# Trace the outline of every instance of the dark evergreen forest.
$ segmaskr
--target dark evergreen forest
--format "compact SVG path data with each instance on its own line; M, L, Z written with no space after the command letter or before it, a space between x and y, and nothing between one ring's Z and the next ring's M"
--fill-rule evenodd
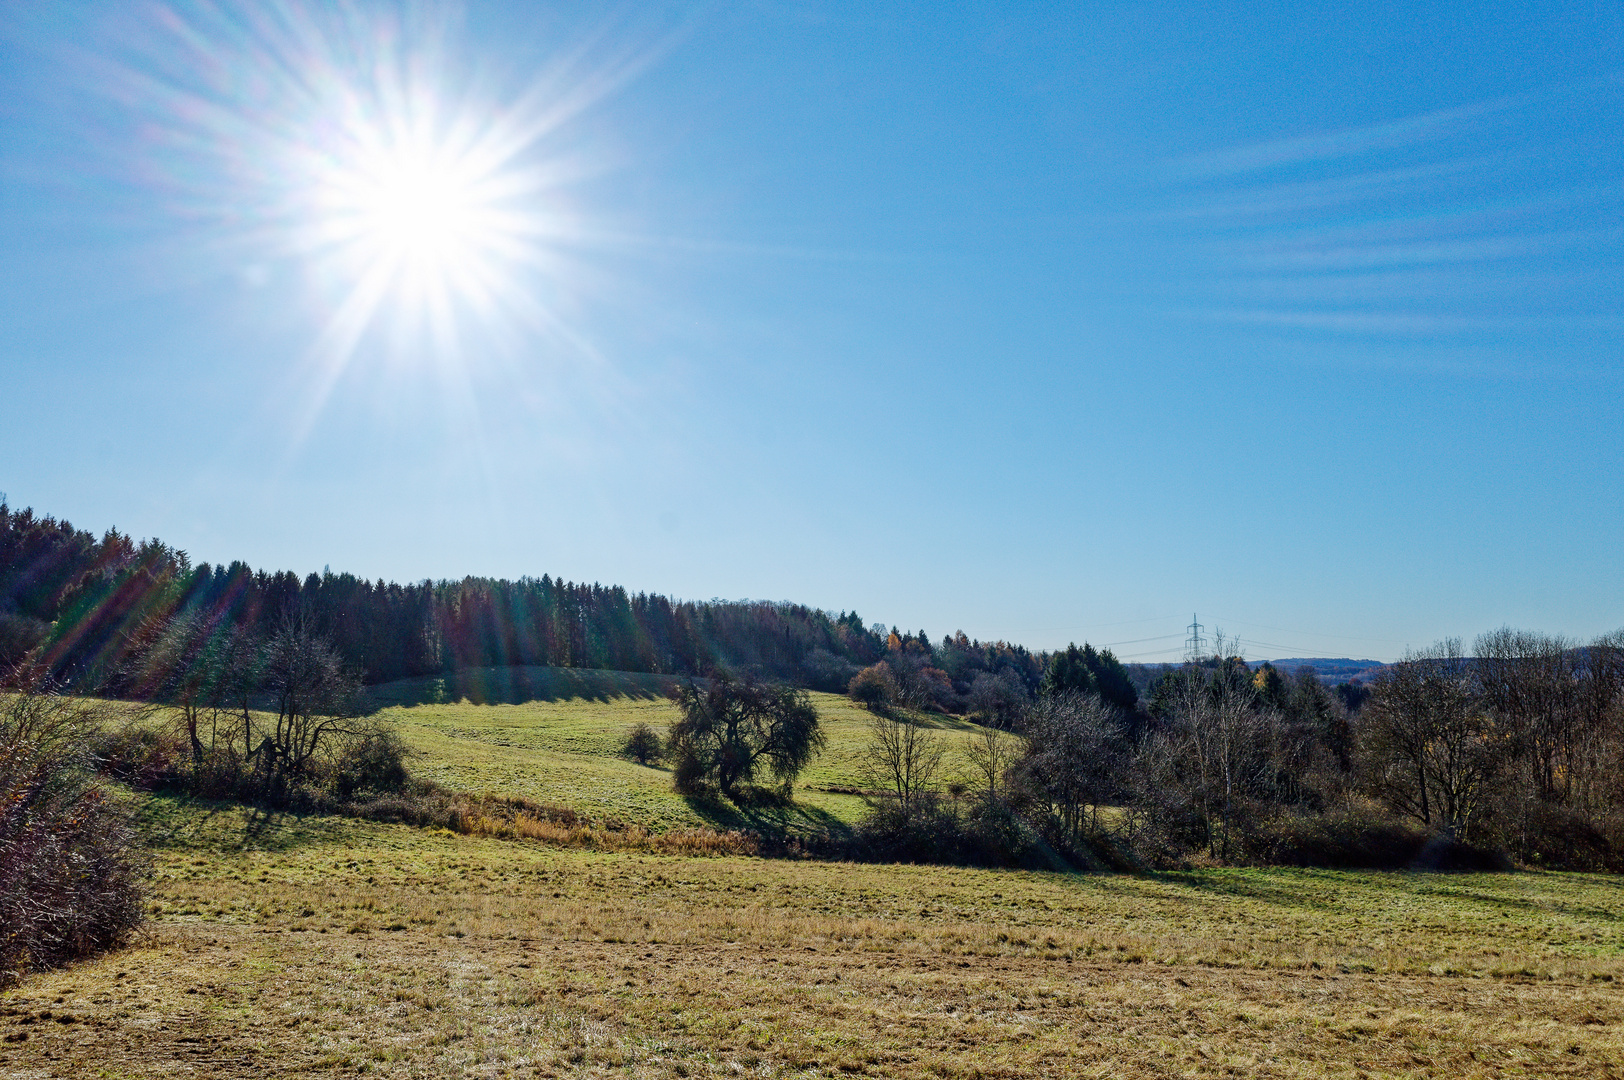
M974 642L960 633L939 640L865 625L856 612L833 613L798 604L760 601L690 601L555 578L428 580L408 584L360 579L348 573L298 574L252 568L241 562L193 565L187 553L155 540L137 541L112 529L99 538L64 521L0 504L0 664L14 665L25 657L60 684L115 693L142 694L143 662L168 629L183 623L210 639L241 632L267 639L284 620L298 617L331 642L342 659L369 684L480 667L541 665L694 676L719 668L817 689L843 691L854 674L901 646L929 658L961 698L990 678L1029 694L1042 680L1048 658L1011 644Z

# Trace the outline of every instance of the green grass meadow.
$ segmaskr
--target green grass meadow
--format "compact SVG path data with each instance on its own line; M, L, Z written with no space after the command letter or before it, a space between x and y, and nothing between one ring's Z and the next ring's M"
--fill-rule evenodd
M864 787L859 768L871 714L839 695L812 693L828 741L824 751L796 782L794 808L787 811L748 811L683 799L671 790L670 773L661 767L643 767L620 753L631 727L643 721L663 735L677 711L665 694L672 681L658 677L606 672L563 672L545 668L489 673L459 673L459 685L448 689L442 680L413 680L372 688L378 718L396 728L414 752L410 765L414 774L455 790L520 797L572 809L590 818L618 820L651 828L779 826L792 833L810 828L850 826L866 806L851 790ZM923 720L946 744L942 779L969 778L970 767L962 749L980 726L958 718L930 715ZM530 693L549 696L514 702Z

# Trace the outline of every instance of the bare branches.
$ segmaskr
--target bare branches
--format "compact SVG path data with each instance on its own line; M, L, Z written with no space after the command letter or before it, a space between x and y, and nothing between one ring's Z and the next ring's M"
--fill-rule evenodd
M1097 807L1118 793L1124 760L1120 720L1116 710L1102 702L1098 695L1069 690L1043 697L1029 709L1022 724L1028 748L1021 768L1028 786L1054 809L1067 835L1075 839L1097 824Z
M996 802L1000 799L1006 776L1018 759L1019 749L1014 738L998 728L988 726L983 728L966 744L965 753L983 782L983 791L988 802Z
M922 801L929 798L935 776L943 758L944 748L939 739L915 721L892 713L873 715L868 724L870 738L858 765L867 786L894 800L904 818L911 817Z
M1491 721L1475 681L1472 662L1462 655L1459 639L1449 639L1420 652L1410 654L1380 674L1366 709L1367 733L1379 770L1377 786L1394 808L1465 841L1482 814L1485 788L1504 762L1512 746Z
M94 706L36 691L22 691L0 697L0 987L30 970L58 964L121 943L142 920L141 858L128 822L110 803L92 775L87 737L98 721Z

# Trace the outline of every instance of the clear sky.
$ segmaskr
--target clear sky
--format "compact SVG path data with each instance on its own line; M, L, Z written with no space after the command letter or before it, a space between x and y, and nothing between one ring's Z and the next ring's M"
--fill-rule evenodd
M767 2L699 6L38 3L0 0L0 491L87 528L161 537L202 560L397 579L551 574L691 597L790 599L904 627L1053 646L1086 639L1138 660L1175 657L1189 616L1242 638L1248 656L1396 656L1407 647L1509 624L1586 637L1624 625L1624 22L1617 4L934 4Z

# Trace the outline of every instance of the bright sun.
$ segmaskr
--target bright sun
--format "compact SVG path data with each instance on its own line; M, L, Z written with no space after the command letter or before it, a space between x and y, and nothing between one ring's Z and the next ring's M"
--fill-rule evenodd
M130 90L150 112L154 140L190 213L217 217L224 236L246 240L255 250L243 268L244 280L266 280L265 256L298 262L319 327L305 368L317 371L312 398L319 401L362 349L389 362L429 362L455 373L481 362L498 363L504 349L539 334L579 347L556 306L561 295L580 287L573 254L588 236L570 205L569 188L597 170L566 126L636 69L635 56L598 70L572 58L515 82L481 69L458 51L461 32L455 12L406 4L399 11L281 0L231 13L204 4L188 13L166 11L163 29L179 32L171 48L123 71Z
M457 249L471 235L475 192L451 169L429 161L411 160L394 163L391 172L378 178L377 190L364 224L381 245L398 250L404 258L437 261L457 258Z
M467 162L451 158L448 151L429 147L410 146L383 150L352 166L353 175L343 179L351 205L339 210L350 215L358 243L371 248L373 256L398 263L403 269L452 271L469 260L478 259L494 238L486 234L493 208L481 180Z
M364 74L333 67L304 102L283 146L289 219L336 305L318 349L342 365L369 329L383 320L394 329L396 344L429 343L441 356L458 362L468 354L459 326L495 331L538 320L536 274L551 263L548 241L560 234L550 162L538 145L569 110L544 111L542 99L525 96L502 103L447 89L449 79L437 65L388 56Z
M443 316L454 303L490 304L503 281L523 222L503 207L507 163L478 146L461 145L451 136L385 134L365 129L351 132L334 153L324 157L313 180L318 199L312 211L325 247L345 264L347 272L375 308L390 293L411 306Z

